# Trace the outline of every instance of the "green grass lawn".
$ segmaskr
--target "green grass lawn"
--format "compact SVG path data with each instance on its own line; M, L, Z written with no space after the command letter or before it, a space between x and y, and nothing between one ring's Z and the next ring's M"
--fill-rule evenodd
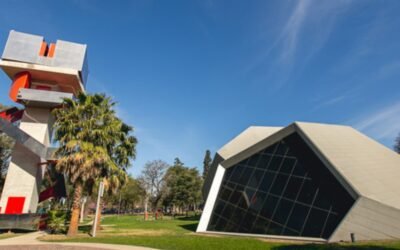
M79 242L91 242L145 246L154 248L172 250L188 250L205 249L210 250L214 249L219 250L244 249L242 250L255 249L266 250L270 249L279 250L303 250L308 249L315 250L342 249L351 250L349 249L361 250L380 249L385 250L400 249L400 241L394 241L374 242L350 244L309 244L289 243L273 242L254 238L227 236L209 236L194 234L198 221L198 217L180 217L173 220L169 217L165 217L161 220L144 221L142 217L132 216L113 216L104 218L102 224L104 229L98 233L98 237L92 238L88 236L89 226L83 226L79 229L84 233L74 238L45 238L45 240Z
M11 238L17 236L21 235L20 234L12 233L0 233L0 240L3 239Z

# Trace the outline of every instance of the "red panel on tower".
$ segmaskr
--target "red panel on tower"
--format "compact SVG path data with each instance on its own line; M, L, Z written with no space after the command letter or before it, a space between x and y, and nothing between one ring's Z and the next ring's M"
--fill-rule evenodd
M23 209L25 200L25 197L9 197L7 203L5 211L5 214L22 214Z

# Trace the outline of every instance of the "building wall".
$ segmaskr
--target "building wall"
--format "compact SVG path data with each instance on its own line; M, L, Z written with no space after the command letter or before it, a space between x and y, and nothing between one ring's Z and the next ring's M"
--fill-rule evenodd
M400 238L400 210L385 205L381 203L364 197L360 197L353 206L342 222L334 232L328 242L348 241L352 240L350 234L354 233L356 241L361 240L375 240L398 239Z

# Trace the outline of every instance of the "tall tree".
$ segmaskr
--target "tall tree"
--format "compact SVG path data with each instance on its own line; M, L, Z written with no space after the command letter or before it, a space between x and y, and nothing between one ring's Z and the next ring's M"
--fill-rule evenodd
M174 164L174 166L170 167L167 172L165 177L166 183L166 189L167 193L165 197L164 205L168 206L172 206L174 211L177 208L183 208L188 209L188 207L192 205L194 208L201 200L201 193L202 179L197 169L195 168L189 168L184 166L180 164Z
M12 148L13 148L14 142L10 137L5 134L1 132L0 133L0 196L4 185L4 183L10 160ZM0 104L0 111L1 111L7 107Z
M14 141L9 137L3 133L0 133L0 194L1 194L8 168L9 162L10 162L11 152L13 147Z
M174 166L184 166L184 164L177 156L174 160Z
M397 138L396 137L394 148L396 152L400 154L400 132Z
M153 209L156 209L163 195L163 189L164 177L165 173L169 166L167 163L161 160L155 160L146 163L142 171L142 176L141 174L140 180L145 188L149 199Z
M65 174L74 189L70 226L68 231L68 235L75 235L77 231L79 218L80 204L83 188L94 183L100 179L104 179L110 182L115 180L115 178L125 178L125 171L129 164L129 160L134 157L135 153L136 138L128 134L133 129L125 124L116 117L113 107L116 104L103 94L96 94L92 95L81 93L75 99L65 99L62 108L53 111L56 120L54 125L55 131L55 140L59 142L59 147L56 152L56 156L58 159L56 166L57 170Z
M118 200L119 206L124 209L122 210L134 209L135 205L136 204L137 204L141 201L144 196L145 191L137 180L130 176L127 183L121 190L119 194Z
M211 154L210 150L206 150L205 156L203 162L203 174L202 176L204 181L206 178L211 165L212 161Z
M128 182L127 168L130 166L130 161L136 157L136 146L137 142L136 138L130 135L133 129L133 128L125 124L119 119L116 116L114 110L111 109L112 113L104 123L111 128L108 132L112 140L107 144L104 145L107 149L108 154L111 159L110 164L104 164L98 181L103 181L105 191L114 196L120 188ZM96 229L100 229L101 217L101 209L99 210ZM101 103L106 106L102 109L109 110L108 106L114 106L116 103L111 103L109 101ZM100 200L100 204L102 205L102 200Z

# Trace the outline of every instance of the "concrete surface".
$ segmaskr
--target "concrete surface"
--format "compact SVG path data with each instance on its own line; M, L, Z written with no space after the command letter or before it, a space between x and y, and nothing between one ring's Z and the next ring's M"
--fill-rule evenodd
M119 245L111 244L89 243L72 243L56 242L58 243L50 242L44 242L37 240L37 238L47 234L44 232L34 232L32 233L28 233L23 235L5 239L0 240L0 249L10 250L23 249L57 250L85 250L94 249L103 250L107 249L122 250L156 250L156 249L138 246Z

